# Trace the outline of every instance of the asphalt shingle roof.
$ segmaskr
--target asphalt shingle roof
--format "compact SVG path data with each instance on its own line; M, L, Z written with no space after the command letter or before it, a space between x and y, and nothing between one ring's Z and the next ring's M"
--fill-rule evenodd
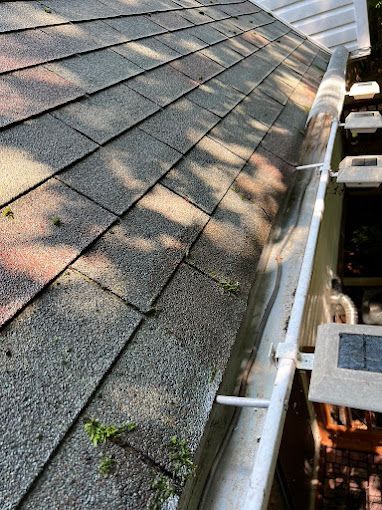
M2 509L144 509L155 495L151 482L160 473L177 478L169 460L167 444L173 434L185 439L195 453L211 414L212 405L246 310L247 299L259 259L292 174L301 141L304 122L330 56L248 0L47 0L42 3L33 0L0 2L0 334L1 470L0 505ZM118 424L130 420L137 422L136 430L97 450L92 447L83 429L83 420L89 416ZM113 455L117 465L109 478L97 473L100 455ZM226 283L237 285L237 293L223 292Z

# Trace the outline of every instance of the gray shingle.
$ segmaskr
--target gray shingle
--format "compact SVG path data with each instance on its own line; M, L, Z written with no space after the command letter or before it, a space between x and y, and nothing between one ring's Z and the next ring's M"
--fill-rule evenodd
M184 346L193 345L200 357L205 360L205 352L211 352L210 359L214 360L215 369L224 369L227 360L246 308L244 301L233 295L224 293L217 282L184 264L182 264L169 284L157 302L156 307L160 311L158 321L160 327L174 334Z
M137 128L134 128L113 141L90 156L60 175L61 180L118 214L122 214L152 186L158 179L164 175L181 156L178 152Z
M214 45L202 50L201 49L201 53L219 64L227 68L233 65L243 59L243 56L232 49L229 44L229 40L227 40Z
M237 52L244 56L248 56L258 50L258 47L251 44L240 35L229 39L228 42L228 46Z
M28 494L21 508L25 510L40 510L65 508L65 510L86 509L84 508L123 510L128 509L145 510L150 503L150 496L155 492L152 488L153 482L160 472L142 460L142 455L128 448L123 448L109 440L102 448L106 457L110 457L114 460L116 469L112 469L109 477L101 474L98 467L102 459L99 448L95 448L84 431L84 421L90 417L84 412L76 423L73 429L65 439L62 446L56 453L44 470L44 475L37 480L33 488ZM102 412L101 405L98 401L98 407L90 408L91 412L98 412L97 416L106 418L106 411ZM118 420L117 405L113 405L114 417Z
M149 309L192 243L208 220L208 216L172 192L160 185L156 186L140 200L123 218L120 223L114 227L97 242L92 249L75 262L74 267L106 288L144 311ZM162 270L158 272L158 264Z
M234 16L234 17L229 19L230 23L242 31L247 31L262 25L270 22L274 19L262 12L260 12L255 14Z
M127 41L128 37L116 30L102 20L94 20L75 25L77 29L79 27L83 31L84 35L87 39L92 39L97 42L97 47L108 46L114 44L119 44Z
M267 126L271 126L283 109L282 105L265 94L264 94L258 89L256 89L248 95L246 99L242 102L238 108L238 111L242 111L243 115L247 114L258 120Z
M0 179L2 183L0 195L0 205L11 200L55 173L94 150L97 145L61 122L47 114L41 117L31 120L5 130L1 131L1 140L2 164L0 170Z
M204 272L216 274L217 278L222 281L239 282L239 295L242 299L246 299L253 284L259 259L263 248L268 238L271 226L271 222L261 207L247 199L245 194L235 184L224 197L208 224L190 252L189 262Z
M288 163L292 165L296 165L300 163L300 149L303 138L301 131L289 126L288 124L276 122L272 127L267 135L261 144L269 151L274 153Z
M269 40L264 37L256 32L256 30L253 30L245 32L244 33L240 35L240 37L251 44L260 48L264 47L265 45L269 44Z
M111 138L126 130L153 113L159 109L157 105L133 91L123 84L119 84L106 90L93 95L81 101L72 103L54 112L55 116L102 145Z
M222 5L220 8L222 11L233 17L240 15L256 13L261 9L255 5L251 2L247 1L242 3L236 4L237 3L232 4Z
M241 34L242 30L232 24L230 20L221 20L219 21L215 21L217 22L211 24L211 26L221 32L228 37L233 37L231 36L236 35Z
M165 1L157 0L150 1L148 0L113 0L113 9L120 14L124 15L141 14L151 12L156 9L153 8L153 4L158 5L158 9ZM98 0L107 5L110 3L109 0Z
M176 3L181 6L188 8L197 7L201 7L201 4L195 0L176 0Z
M288 72L288 69L281 65L272 72L258 87L262 92L275 99L283 105L285 105L289 97L298 83L299 79L293 76L292 72Z
M69 19L54 13L47 13L39 2L35 1L26 1L10 2L0 2L0 32L4 32L41 26L58 24L67 22Z
M74 84L42 67L36 67L30 69L18 71L0 76L0 101L2 105L0 117L0 126L4 126L16 121L22 120L79 97L85 92L74 85Z
M200 53L193 53L175 61L170 64L174 68L188 76L192 79L201 83L218 74L225 68L211 60Z
M144 71L143 70L122 56L109 49L105 49L83 55L74 57L54 63L46 65L46 68L76 84L87 92L91 93L128 78Z
M194 36L208 44L214 44L221 41L226 39L225 35L211 27L211 24L207 24L200 26L196 26L190 29L189 28L189 33Z
M253 90L256 86L262 82L267 75L271 72L275 65L258 57L258 51L240 62L235 66L225 71L219 75L219 80L224 83L235 88L245 94L247 94Z
M51 27L45 27L41 30L51 37L50 47L59 53L60 51L62 55L58 54L58 57L70 56L76 53L97 49L102 45L93 38L87 29L85 29L84 24L67 24ZM102 32L99 37L102 39ZM93 24L98 22L89 22Z
M156 13L150 15L150 19L159 25L170 31L177 30L189 27L193 25L193 23L190 23L187 19L180 15L177 11L172 11L174 12Z
M230 17L230 16L217 7L209 6L207 7L203 7L199 9L199 10L203 12L213 19L216 20L226 19Z
M44 5L52 10L53 12L63 16L71 21L77 21L104 18L111 16L116 16L120 13L113 9L110 3L107 5L96 0L65 0L65 3L60 0L44 0Z
M273 41L277 39L281 36L289 32L291 29L285 25L275 20L274 22L258 27L256 31L261 35L267 38L268 40Z
M183 153L189 149L194 145L215 125L219 118L215 115L200 107L186 99L181 99L142 123L140 127L145 131L168 144Z
M235 155L207 136L206 136L165 176L162 182L168 187L189 200L208 213L211 213L222 198L245 163L242 159Z
M13 316L69 264L114 221L116 217L53 178L10 204L14 218L2 217L0 225L1 232L0 241L2 257L0 276L2 283L0 290L0 323L2 324ZM57 216L60 220L60 225L55 225L53 220Z
M0 55L1 67L0 72L5 72L22 68L34 65L48 61L48 60L65 56L65 50L54 44L55 40L41 30L35 29L7 34L0 34Z
M231 109L245 97L245 95L233 88L223 83L217 78L213 78L213 79L205 83L195 90L188 94L187 98L199 105L222 117L226 115Z
M298 106L293 100L289 100L282 111L278 119L278 123L285 126L290 126L302 130L304 129L306 120L308 115L308 111Z
M112 49L130 60L143 69L150 69L166 62L180 57L180 54L166 45L153 38L148 38L113 47Z
M173 49L183 55L186 55L190 53L198 50L206 46L207 44L191 34L191 36L188 32L188 30L194 30L194 26L190 29L185 29L175 33L170 33L158 36L155 39Z
M177 71L169 65L166 65L129 80L128 86L155 102L161 106L165 106L179 98L189 91L198 86L198 83L190 79L183 74Z
M0 396L4 414L0 427L3 457L1 463L3 481L0 498L2 508L10 508L17 504L67 430L119 353L128 341L140 320L140 315L126 306L116 297L102 290L97 285L90 283L73 271L68 271L55 282L36 300L29 306L6 328L2 330L0 352L3 368L0 377Z
M129 40L133 40L159 34L166 32L166 30L146 17L144 16L130 16L122 18L109 19L104 22L108 23L114 29L119 31L126 36Z
M186 9L182 10L179 14L187 20L192 23L196 25L198 25L208 23L213 21L213 18L209 17L205 12L198 8L194 9Z
M233 111L226 116L208 135L235 154L246 160L250 157L268 130L267 126L243 113L236 107Z

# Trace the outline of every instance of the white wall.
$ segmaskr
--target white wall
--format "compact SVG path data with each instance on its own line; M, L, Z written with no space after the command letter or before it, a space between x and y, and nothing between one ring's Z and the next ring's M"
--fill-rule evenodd
M281 19L286 21L328 48L333 50L336 46L345 45L350 51L367 50L370 46L370 41L366 1L367 0L254 0L257 4L272 12Z

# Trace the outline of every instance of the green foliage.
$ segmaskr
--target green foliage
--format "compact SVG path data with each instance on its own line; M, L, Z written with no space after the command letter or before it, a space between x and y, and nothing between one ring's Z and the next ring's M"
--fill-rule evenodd
M361 247L359 246L364 246L369 244L380 243L382 240L382 231L378 227L374 226L361 226L352 231L351 243L356 246Z
M368 7L371 8L381 8L382 6L382 0L368 0Z
M195 470L195 466L192 460L192 455L190 450L185 440L180 440L177 436L173 436L170 440L169 445L169 451L170 449L169 457L174 470L175 475L179 480L183 486L189 477L193 475Z
M236 282L227 280L221 280L219 283L225 292L236 294L239 293L240 288L240 284L237 280Z
M8 206L4 208L1 213L3 217L10 219L14 219L14 214L10 207L11 206Z
M104 456L103 456L100 461L98 468L100 473L105 476L107 476L113 469L115 465L115 461L112 457Z
M126 431L131 431L136 428L136 424L132 422L126 424L122 426L118 427L114 425L108 425L100 423L97 419L88 419L84 425L84 429L90 439L92 443L95 447L103 443L107 440L115 437Z
M163 504L170 498L176 495L176 490L174 485L171 479L167 476L160 474L154 480L151 487L155 491L150 501L149 506L149 510L161 510Z
M60 226L62 224L61 219L57 216L55 216L51 218L52 222L55 226Z

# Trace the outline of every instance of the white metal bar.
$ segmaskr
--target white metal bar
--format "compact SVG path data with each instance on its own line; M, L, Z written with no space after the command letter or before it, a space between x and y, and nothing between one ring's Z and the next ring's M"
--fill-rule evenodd
M268 408L269 404L269 400L252 398L248 397L229 396L221 395L216 395L216 403L224 405L239 407Z
M304 165L300 165L295 167L296 170L300 170L309 169L313 168L320 167L325 163L321 162L319 163L315 163Z
M296 368L296 361L289 358L281 358L279 364L259 446L255 460L243 509L248 510L266 510L273 481L274 473L290 394ZM322 169L306 246L301 268L294 302L291 313L285 340L285 344L290 344L291 348L297 348L299 335L304 312L305 302L309 288L319 230L324 209L324 200L330 173L330 164L338 123L336 118L332 124L325 154L324 163Z

